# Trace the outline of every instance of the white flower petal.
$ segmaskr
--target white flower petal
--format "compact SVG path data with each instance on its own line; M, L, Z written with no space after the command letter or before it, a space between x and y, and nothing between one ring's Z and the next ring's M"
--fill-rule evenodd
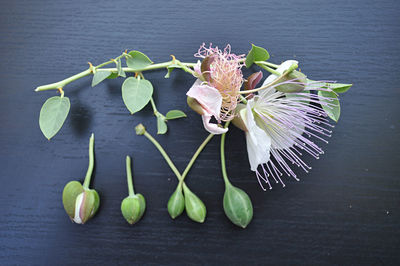
M258 165L267 163L270 158L271 138L267 135L265 131L260 128L256 125L252 111L249 104L248 104L246 109L241 110L240 114L245 123L248 130L246 133L246 139L248 155L250 165L252 171L256 171L258 166Z

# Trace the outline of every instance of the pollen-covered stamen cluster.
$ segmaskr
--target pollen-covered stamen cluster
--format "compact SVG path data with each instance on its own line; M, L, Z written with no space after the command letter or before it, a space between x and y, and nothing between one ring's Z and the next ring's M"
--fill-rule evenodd
M243 77L241 69L243 65L240 60L245 56L232 54L230 45L228 44L223 51L218 49L218 47L213 48L211 43L208 49L203 42L195 56L201 58L212 57L213 59L209 69L210 79L210 85L216 88L220 93L222 97L222 102L220 119L223 121L228 121L234 118L234 111L237 105L239 96L238 92L243 84Z
M329 128L333 127L327 119L327 115L321 106L335 106L331 102L331 98L324 98L306 90L302 92L286 94L275 90L274 87L282 85L282 83L267 89L259 96L257 96L253 108L255 115L257 125L264 129L271 138L271 153L273 160L269 160L265 165L261 165L263 174L257 171L256 175L261 186L263 187L260 181L263 180L271 188L269 177L271 176L276 183L280 183L285 186L281 178L284 173L298 180L297 176L291 168L290 164L298 166L307 172L311 169L301 158L302 153L306 152L318 160L320 155L324 153L318 145L312 141L311 136L322 141L328 143L325 138L330 137L332 132ZM326 88L318 87L316 82L312 87L312 90L327 90ZM286 84L291 81L285 81Z

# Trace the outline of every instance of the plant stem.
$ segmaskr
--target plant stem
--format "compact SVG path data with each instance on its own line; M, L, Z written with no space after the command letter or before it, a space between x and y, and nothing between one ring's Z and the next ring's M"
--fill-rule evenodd
M215 135L213 134L209 134L207 138L203 141L196 151L194 155L192 157L190 161L186 167L182 175L182 182L186 176L194 163L201 152L208 143L212 138Z
M222 173L225 184L227 186L231 184L228 178L226 170L225 155L225 143L226 133L223 133L221 137L221 143L220 147L221 163ZM225 124L225 128L227 128L228 127L230 122L228 122Z
M264 65L269 66L274 68L278 68L280 66L276 64L275 64L265 61L255 61L254 63L258 65Z
M153 97L151 97L150 100L153 110L154 115L157 115L158 111L156 107L155 103L153 99Z
M277 71L265 65L261 64L257 64L258 66L266 70L275 75L279 76L282 74Z
M94 165L94 134L92 133L90 138L89 147L89 163L87 172L85 178L83 186L86 189L90 188L89 187L92 174Z
M170 158L160 144L146 131L145 130L144 134L156 147L160 152L163 157L170 167L178 179L183 181L182 177L180 173Z
M126 156L126 166L127 180L128 186L129 196L132 196L131 197L135 195L132 180L131 162L131 160L130 156Z
M74 81L89 75L92 73L91 68L86 70L58 82L53 83L37 87L35 90L36 92L62 88L68 84ZM126 72L140 72L159 69L163 68L167 68L169 65L173 64L173 60L163 63L153 64L141 69L134 69L127 67L121 68ZM98 69L99 67L115 62L111 60L94 67L98 71L107 71L116 72L119 70L116 68L106 68ZM179 64L184 66L188 68L189 67L193 67L196 63L191 63L181 62L176 59L174 63L179 62Z

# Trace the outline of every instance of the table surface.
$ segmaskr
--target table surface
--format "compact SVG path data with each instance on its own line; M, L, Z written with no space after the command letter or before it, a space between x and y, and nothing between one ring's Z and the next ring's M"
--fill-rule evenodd
M0 261L2 265L23 264L41 265L68 264L221 264L245 265L250 264L347 264L389 265L399 263L400 232L399 228L400 210L399 152L400 40L399 1L255 1L245 4L241 1L0 1L1 62L0 67L0 179ZM156 62L168 61L170 53L184 61L195 61L193 56L202 42L212 42L221 47L230 42L235 53L247 53L251 42L269 49L272 63L294 58L300 62L301 70L314 80L336 80L343 83L354 83L353 89L341 96L342 114L328 145L324 145L325 154L318 160L306 157L313 168L309 174L299 171L300 183L286 177L286 188L275 185L272 190L262 191L249 167L243 133L233 127L227 137L227 154L228 174L233 184L245 190L251 197L254 208L254 219L245 231L231 224L224 214L222 204L224 187L220 172L219 137L214 138L197 160L187 179L188 186L206 203L208 214L204 224L194 223L184 215L172 221L166 210L166 204L177 183L175 177L154 147L143 137L135 136L134 126L142 121L155 136L156 124L150 106L132 117L127 111L121 98L122 79L109 80L91 89L90 78L81 79L64 89L71 102L71 111L61 131L49 142L39 130L38 119L41 106L47 98L56 95L55 91L35 93L34 87L57 81L86 69L88 60L97 64L116 56L126 49L134 49L146 53ZM145 74L154 85L156 102L161 113L176 108L184 110L188 118L169 122L169 134L156 137L165 148L179 169L183 169L196 148L207 134L202 126L200 117L186 106L185 94L194 79L179 71L173 72L170 79L165 79L163 70ZM96 163L93 185L100 194L101 206L96 217L83 226L71 223L62 207L61 196L64 185L71 180L82 180L86 171L88 139L92 131L96 134ZM127 194L124 157L128 154L133 157L135 188L147 198L147 209L143 218L137 225L129 226L120 215L120 202Z

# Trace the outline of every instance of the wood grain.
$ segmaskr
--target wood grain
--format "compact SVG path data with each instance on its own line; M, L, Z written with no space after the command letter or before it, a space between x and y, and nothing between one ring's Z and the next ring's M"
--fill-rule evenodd
M400 126L399 121L400 77L397 70L400 65L400 1L255 1L247 3L240 1L43 1L1 1L0 6L0 45L1 49L0 128L0 264L7 265L135 264L140 265L168 264L177 265L327 264L394 265L399 263L400 230L399 225L400 175ZM227 138L228 173L233 183L248 192L254 204L254 219L246 230L237 229L226 218L222 209L223 185L219 162L219 138L214 138L199 158L188 177L188 185L206 204L208 210L207 221L201 225L193 223L185 215L174 221L167 216L166 203L177 182L161 156L147 140L134 134L134 126L142 121L154 135L156 124L149 108L131 117L121 100L121 80L110 80L91 89L89 77L64 88L71 101L71 113L59 134L50 143L42 136L38 123L40 106L53 92L33 93L35 86L57 81L85 69L88 61L99 63L116 56L126 49L137 49L149 55L156 62L168 60L171 53L181 60L194 61L193 55L202 42L212 42L220 46L230 43L236 53L247 53L251 42L267 48L275 63L292 57L300 61L301 69L313 79L325 79L354 83L354 87L342 97L342 115L329 144L324 146L325 154L320 160L305 159L314 167L309 174L298 172L301 182L286 179L286 188L275 185L272 191L263 192L249 169L243 133L233 128ZM157 138L181 170L207 133L202 129L201 119L186 106L185 93L194 80L176 70L169 79L164 79L164 71L145 74L154 86L159 110L165 113L172 108L183 109L188 115L187 119L169 122L170 132ZM69 180L83 180L87 165L87 144L91 131L96 133L96 161L94 185L101 198L101 207L97 216L84 226L72 224L64 212L61 202L62 189ZM121 201L127 194L123 159L128 154L132 156L135 188L147 198L147 211L142 221L131 228L123 219L119 210Z

